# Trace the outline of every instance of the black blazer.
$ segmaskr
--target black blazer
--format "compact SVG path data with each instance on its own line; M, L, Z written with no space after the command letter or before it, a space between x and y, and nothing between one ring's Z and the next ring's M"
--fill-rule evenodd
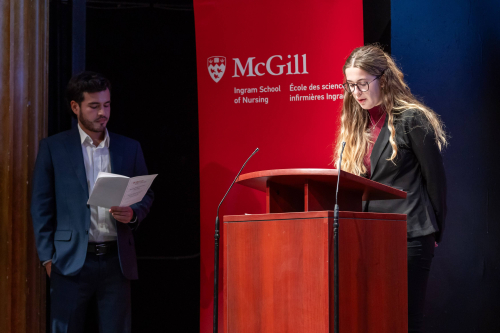
M400 115L395 116L396 140L398 147L398 153L394 163L388 160L392 153L392 147L389 142L390 133L387 125L388 117L387 117L373 148L370 158L371 164L371 180L394 187L407 192L407 198L398 200L367 201L363 203L363 210L369 212L381 212L407 214L407 238L429 235L436 232L436 242L441 240L444 228L447 209L446 202L446 178L441 153L435 141L435 135L425 116L419 110L409 110Z

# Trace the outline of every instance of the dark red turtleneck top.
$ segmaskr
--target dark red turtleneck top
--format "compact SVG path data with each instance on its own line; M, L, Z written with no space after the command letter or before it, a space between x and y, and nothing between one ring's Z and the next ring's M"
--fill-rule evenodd
M374 143L369 145L368 151L364 159L364 164L367 169L367 177L370 178L371 176L371 164L370 159L374 144L376 141L385 122L386 114L383 109L382 105L379 105L369 110L366 110L369 114L371 120L368 124L368 127L371 133L371 139Z

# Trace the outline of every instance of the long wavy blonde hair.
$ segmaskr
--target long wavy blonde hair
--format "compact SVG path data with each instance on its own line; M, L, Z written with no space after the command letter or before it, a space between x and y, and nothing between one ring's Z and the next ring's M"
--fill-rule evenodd
M347 59L343 67L344 79L347 68L359 68L374 76L380 76L380 82L382 98L382 106L387 115L388 128L390 132L389 140L392 147L392 154L389 160L395 163L398 149L396 142L395 119L406 111L412 109L422 113L428 121L428 130L434 132L437 145L441 151L447 144L447 136L442 122L437 114L419 101L411 92L408 86L404 81L404 76L391 57L387 54L377 45L369 45L354 49ZM367 174L367 169L363 162L365 156L368 152L369 145L373 143L368 129L369 113L362 108L351 93L345 90L341 115L341 123L334 150L333 161L337 167L343 140L346 142L342 163L342 170L358 175Z

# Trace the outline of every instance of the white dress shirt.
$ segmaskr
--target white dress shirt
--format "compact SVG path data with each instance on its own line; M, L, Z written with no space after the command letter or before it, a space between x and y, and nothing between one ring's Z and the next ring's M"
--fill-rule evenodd
M93 141L81 128L78 123L78 128L80 136L83 156L86 173L87 182L89 194L92 192L95 182L100 171L107 172L111 172L109 149L110 138L106 128L105 139L96 147L93 143ZM117 240L116 222L109 212L108 208L90 205L91 215L91 221L89 233L89 242L101 243L109 241L113 241ZM44 266L53 260L50 259L42 263ZM130 223L137 221L135 220Z
M111 172L109 148L110 139L106 128L105 139L96 147L93 143L93 141L81 128L78 124L86 173L89 194L92 192L95 182L100 171L105 172ZM117 239L116 222L109 212L108 208L90 205L91 215L91 222L89 232L89 242L93 242L100 243L110 241L114 241Z

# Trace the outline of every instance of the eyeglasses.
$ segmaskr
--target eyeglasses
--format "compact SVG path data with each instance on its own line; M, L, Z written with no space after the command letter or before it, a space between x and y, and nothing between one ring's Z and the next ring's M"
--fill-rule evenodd
M369 82L365 82L363 81L356 83L349 83L347 82L343 84L344 89L349 92L354 94L356 86L358 90L362 92L365 92L369 90L369 83L371 83L380 78L383 75L379 75L373 80Z

